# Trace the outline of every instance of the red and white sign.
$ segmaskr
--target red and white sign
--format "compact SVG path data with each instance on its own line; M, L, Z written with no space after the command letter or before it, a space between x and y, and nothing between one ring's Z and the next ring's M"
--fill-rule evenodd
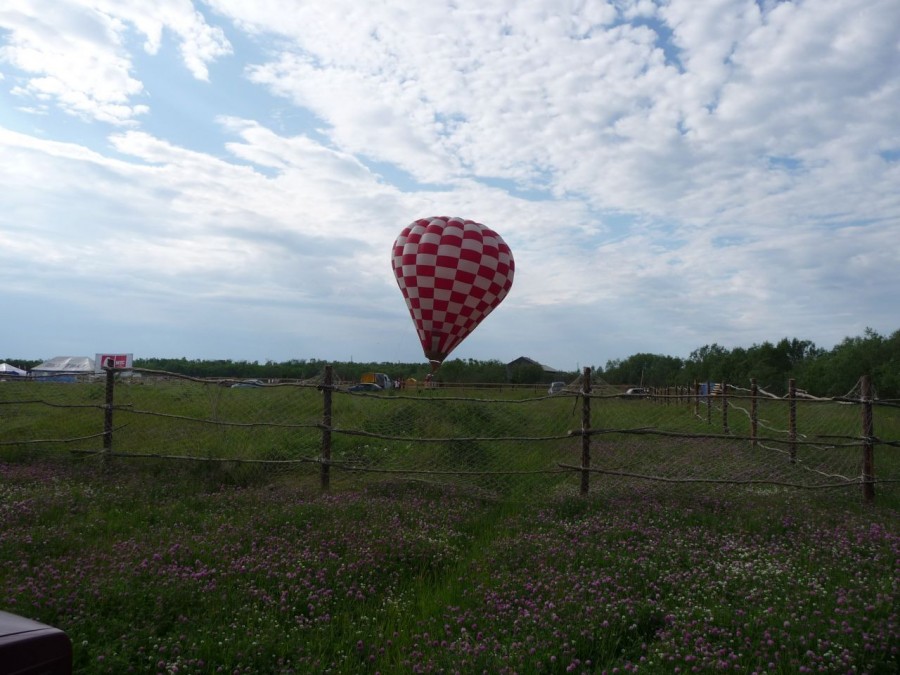
M111 367L115 369L128 369L132 368L133 358L133 354L129 353L125 354L101 354L97 353L95 360L95 372L102 372L105 367Z

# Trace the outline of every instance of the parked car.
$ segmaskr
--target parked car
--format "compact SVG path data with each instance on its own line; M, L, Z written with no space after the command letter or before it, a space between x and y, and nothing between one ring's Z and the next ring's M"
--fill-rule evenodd
M644 388L636 387L638 388L630 388L621 396L624 398L650 398L650 393L648 389Z
M362 382L364 383L359 383L348 388L348 391L353 392L378 392L383 391L382 387L372 382Z
M559 381L555 381L551 383L551 384L548 390L549 395L553 395L562 392L565 386L565 382Z
M62 630L22 616L0 611L0 672L21 675L43 675L71 673L73 656L71 640Z
M262 387L265 385L261 380L255 379L250 379L237 382L231 385L231 388L241 388Z

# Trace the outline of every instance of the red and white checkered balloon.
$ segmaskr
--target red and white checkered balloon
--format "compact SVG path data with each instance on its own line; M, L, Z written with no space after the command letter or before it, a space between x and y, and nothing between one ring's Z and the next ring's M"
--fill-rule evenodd
M436 368L449 354L507 295L512 285L515 265L510 248L496 232L475 221L443 216L416 220L404 229L394 242L392 263L396 278L418 332L425 355Z

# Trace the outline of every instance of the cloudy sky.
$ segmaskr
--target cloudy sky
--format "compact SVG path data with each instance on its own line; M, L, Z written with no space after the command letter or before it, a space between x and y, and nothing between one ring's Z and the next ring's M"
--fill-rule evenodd
M523 354L560 369L573 369L643 352L683 356L711 342L731 348L796 336L827 348L870 327L886 334L900 328L900 7L898 0L371 0L4 0L0 10L0 358L131 352L136 356L280 361L295 358L413 362L425 359L391 268L391 245L402 228L417 218L444 215L474 219L498 231L516 256L516 278L508 298L454 353L453 357L510 360Z

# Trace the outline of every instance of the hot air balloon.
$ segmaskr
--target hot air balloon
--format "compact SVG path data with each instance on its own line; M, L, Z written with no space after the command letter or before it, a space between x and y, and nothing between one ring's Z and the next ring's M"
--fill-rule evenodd
M472 220L442 216L417 220L405 227L394 242L392 262L395 275L417 330L425 355L435 371L447 357L507 295L512 285L515 265L510 248L494 230Z

